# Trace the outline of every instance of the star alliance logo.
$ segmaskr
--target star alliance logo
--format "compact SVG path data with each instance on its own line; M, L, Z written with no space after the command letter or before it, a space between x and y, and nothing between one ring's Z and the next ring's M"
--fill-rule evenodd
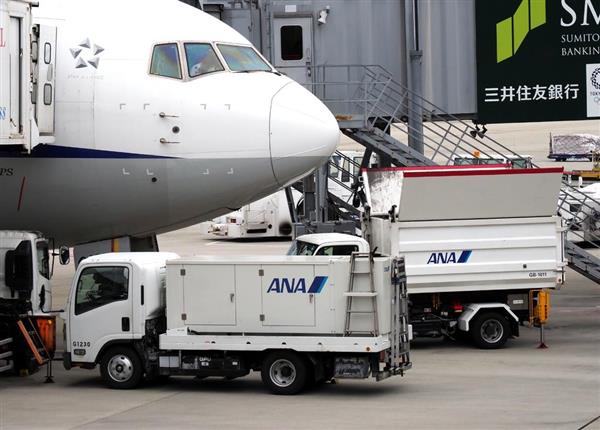
M74 48L70 48L70 52L75 60L75 68L79 69L89 66L93 67L94 69L98 69L100 59L99 54L103 52L104 48L96 44L92 44L89 38L87 38Z

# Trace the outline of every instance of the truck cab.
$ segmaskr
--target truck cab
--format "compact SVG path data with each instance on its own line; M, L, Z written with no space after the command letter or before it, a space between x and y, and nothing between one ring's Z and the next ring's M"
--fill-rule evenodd
M52 292L50 280L49 247L47 239L43 238L39 233L22 231L10 231L0 231L0 302L5 303L11 302L15 303L19 301L25 306L30 307L34 315L48 312L52 305Z
M71 287L65 311L66 315L66 338L64 358L64 364L67 369L74 367L92 368L102 359L104 352L113 347L133 344L141 340L146 333L146 321L164 316L165 300L166 260L178 258L177 254L160 252L156 253L118 253L102 254L84 259L79 265Z
M52 290L50 280L49 248L48 241L37 232L0 230L0 373L12 371L22 374L34 373L51 359L55 349L55 317L50 313L52 306Z
M350 255L354 252L364 253L369 252L370 248L368 242L360 237L339 233L325 233L321 234L311 234L303 235L294 240L286 255L323 256L337 256Z

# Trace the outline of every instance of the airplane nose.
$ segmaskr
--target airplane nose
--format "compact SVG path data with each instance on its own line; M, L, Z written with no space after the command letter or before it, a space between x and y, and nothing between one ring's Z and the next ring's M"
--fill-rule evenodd
M335 150L339 142L340 132L336 119L325 105L311 93L295 82L290 82L277 92L271 103L270 132L270 146L272 165L276 179L281 186L286 186L303 176L315 168L325 163Z

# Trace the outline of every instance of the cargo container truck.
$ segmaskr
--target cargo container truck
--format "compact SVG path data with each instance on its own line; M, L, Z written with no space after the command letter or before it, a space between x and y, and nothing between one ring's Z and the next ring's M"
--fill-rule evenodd
M65 368L93 368L99 365L103 380L109 387L126 389L136 387L144 377L151 379L171 375L236 378L254 371L260 372L265 385L275 394L296 394L308 385L334 378L365 378L372 376L378 380L402 374L412 366L409 357L410 328L407 319L406 288L402 258L376 257L368 253L342 257L255 257L243 256L179 258L170 253L112 253L87 258L79 265L71 289L65 313L66 327Z
M524 323L543 324L548 317L549 303L548 291L563 285L566 262L564 251L565 230L559 217L555 215L562 169L512 169L505 165L489 166L433 167L398 169L369 169L363 173L367 206L362 222L363 237L339 234L316 234L300 236L291 245L288 255L345 255L355 252L379 252L392 256L401 255L405 256L410 302L410 320L416 336L456 336L467 335L481 348L500 348L510 337L519 335L519 326Z

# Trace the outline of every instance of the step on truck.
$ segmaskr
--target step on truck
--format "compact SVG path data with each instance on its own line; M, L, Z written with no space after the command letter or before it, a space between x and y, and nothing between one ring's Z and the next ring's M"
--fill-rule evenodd
M49 243L39 233L23 231L0 230L0 373L32 374L52 359L55 347L55 316L51 314L52 297Z
M345 255L355 252L379 252L392 256L401 255L405 257L410 302L409 313L415 336L437 336L460 337L467 334L480 348L500 348L512 336L518 336L520 325L524 323L543 324L548 317L549 305L548 291L560 287L564 282L565 259L564 248L565 232L556 211L562 168L538 169L513 169L506 165L368 169L362 173L364 199L367 205L362 221L363 238L340 234L315 234L300 236L291 245L288 255Z
M277 394L296 394L307 386L334 378L366 378L373 375L378 381L394 375L403 375L411 366L409 355L410 328L407 317L407 299L403 260L362 254L342 257L292 257L282 256L260 257L199 257L184 259L168 253L112 253L87 258L79 265L71 288L65 313L66 327L65 368L93 368L99 365L102 378L110 388L135 388L144 378L152 380L169 375L187 375L201 378L215 376L233 379L258 371L269 390Z

